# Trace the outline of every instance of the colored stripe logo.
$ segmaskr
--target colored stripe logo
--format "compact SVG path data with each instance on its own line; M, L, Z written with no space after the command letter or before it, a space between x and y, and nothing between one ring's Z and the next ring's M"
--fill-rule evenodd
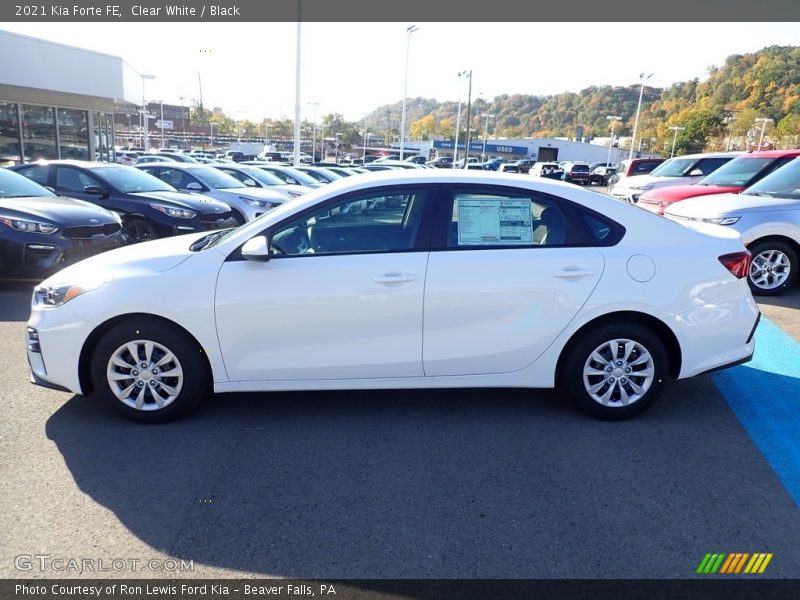
M773 553L707 553L697 568L696 573L701 574L762 574L773 557Z

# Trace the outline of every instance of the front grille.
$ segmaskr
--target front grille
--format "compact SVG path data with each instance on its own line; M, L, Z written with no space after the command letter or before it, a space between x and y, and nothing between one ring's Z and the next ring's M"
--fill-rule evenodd
M63 233L63 237L69 239L90 239L101 236L108 237L117 234L121 229L120 223L108 223L102 225L65 228Z
M201 222L205 222L214 223L220 220L225 220L231 218L232 214L232 211L224 211L226 212L212 213L206 213L200 214L198 218Z

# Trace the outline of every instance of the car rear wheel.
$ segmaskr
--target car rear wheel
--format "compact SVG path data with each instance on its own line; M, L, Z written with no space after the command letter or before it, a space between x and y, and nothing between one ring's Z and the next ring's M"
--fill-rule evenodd
M751 263L748 275L748 281L753 295L760 295L769 296L781 294L792 285L797 276L799 266L797 252L789 245L780 241L764 240L751 245L749 249L752 255Z
M96 392L118 412L128 419L140 422L155 423L172 420L186 413L201 399L208 395L210 387L210 377L202 349L197 342L181 330L160 319L142 317L129 319L111 328L101 339L92 357L91 368L92 381Z
M559 374L559 387L566 396L576 403L581 410L597 418L605 420L622 420L635 416L649 407L662 392L668 370L668 358L663 343L649 328L636 323L628 324L610 323L590 330L572 343L566 352Z
M152 240L158 238L156 226L151 222L142 218L134 218L125 222L124 227L125 231L133 243L137 243Z

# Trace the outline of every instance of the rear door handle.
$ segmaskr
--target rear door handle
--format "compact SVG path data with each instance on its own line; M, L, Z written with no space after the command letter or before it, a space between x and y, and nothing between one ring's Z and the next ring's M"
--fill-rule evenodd
M553 274L554 277L563 278L574 278L585 277L590 276L594 274L594 270L588 268L574 267L565 267L565 268L554 271Z
M406 282L412 281L416 279L416 274L405 272L386 272L375 276L372 280L376 283L387 284L391 283Z

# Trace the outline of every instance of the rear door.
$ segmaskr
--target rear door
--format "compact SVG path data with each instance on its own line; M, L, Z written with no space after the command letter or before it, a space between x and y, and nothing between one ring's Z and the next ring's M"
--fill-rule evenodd
M426 376L502 373L517 371L533 363L566 327L588 299L603 273L605 259L573 222L577 217L569 202L552 196L497 186L450 186L442 196L442 204L428 265L425 293L423 362Z

